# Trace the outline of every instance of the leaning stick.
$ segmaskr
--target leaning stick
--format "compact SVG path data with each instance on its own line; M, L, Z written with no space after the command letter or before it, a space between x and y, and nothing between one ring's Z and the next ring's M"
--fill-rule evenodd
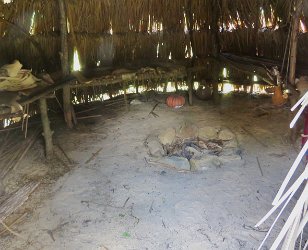
M99 150L92 154L92 156L84 163L87 164L95 158L103 148L100 148Z

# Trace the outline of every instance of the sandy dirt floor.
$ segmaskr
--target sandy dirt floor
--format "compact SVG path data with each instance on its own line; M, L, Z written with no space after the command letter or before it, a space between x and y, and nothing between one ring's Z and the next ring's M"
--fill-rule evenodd
M103 250L164 249L257 249L271 223L269 222L257 230L252 227L271 209L271 203L297 153L294 147L286 143L285 136L288 130L288 110L281 108L272 110L269 99L251 99L247 97L235 98L225 96L219 105L198 101L195 106L173 110L161 103L155 110L159 117L148 115L153 106L151 102L130 106L127 113L124 108L111 115L106 115L92 124L88 123L80 124L74 132L60 127L54 128L56 140L75 163L67 173L55 181L46 182L37 189L27 204L32 210L23 222L12 228L22 237L5 234L0 239L0 249L99 249ZM210 168L206 171L184 172L148 164L144 158L149 156L144 142L148 135L157 133L171 127L177 127L184 122L191 122L198 126L218 126L228 128L236 135L245 165L240 166L224 165L219 168ZM257 115L256 108L261 106L269 112L265 115ZM41 176L48 171L36 163L37 170ZM263 174L261 174L256 157L258 157ZM38 159L31 160L39 163Z

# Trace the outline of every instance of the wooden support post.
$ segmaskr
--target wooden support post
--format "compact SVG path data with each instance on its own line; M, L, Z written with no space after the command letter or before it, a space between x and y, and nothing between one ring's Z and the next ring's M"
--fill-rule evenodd
M175 81L175 89L177 93L178 91L178 83L179 82Z
M193 81L192 76L193 75L189 74L188 78L187 82L188 80L188 87L189 101L189 105L192 106L193 104Z
M219 102L219 98L218 83L216 82L212 84L213 88L213 95L214 103L218 103Z
M135 85L136 90L136 94L139 94L139 85L138 81Z
M251 83L250 86L250 94L253 94L253 85L255 84Z
M296 65L297 54L298 40L300 17L303 7L303 2L302 0L298 0L296 1L295 10L292 20L292 28L290 44L290 61L289 78L289 82L290 84L295 85Z
M67 18L64 0L58 0L60 17L60 21L61 43L61 54L60 52L62 71L64 77L69 75L70 71L69 66L68 45L68 41L67 38L68 34L67 29ZM65 86L63 89L63 105L64 117L68 127L71 128L73 127L73 114L74 110L72 109L71 100L71 91L70 86Z
M163 92L166 93L167 91L168 83L167 81L164 85L164 87Z
M63 89L63 105L64 117L68 127L71 128L73 128L73 117L72 113L71 98L71 90L69 86L65 86Z
M247 95L247 85L244 85L244 91Z
M88 88L84 88L83 90L84 94L84 100L85 104L88 104L89 102L89 97Z
M259 35L260 21L260 11L256 11L255 21L254 26L255 42L254 48L253 49L254 55L259 56L259 42L258 44L259 39ZM254 6L259 10L260 10L260 3L259 1L255 1L255 4L258 6Z
M220 39L219 40L220 32L219 21L220 17L219 13L220 11L217 5L214 1L210 1L211 7L213 11L212 12L212 17L211 30L211 34L213 42L213 46L212 53L215 58L217 58L218 57L221 50ZM212 80L215 81L212 85L213 87L213 95L214 103L217 104L219 103L220 99L218 88L218 81L219 83L218 74L213 73L215 74L215 75ZM214 63L210 64L207 66L214 67Z
M192 54L193 53L191 61L191 67L194 67L196 58L196 53L194 40L193 33L194 32L193 27L194 24L192 8L192 0L189 0L187 3L187 7L188 23L189 35L191 47ZM189 105L193 105L193 77L192 73L189 73L188 80L187 78L188 85L189 103Z
M40 98L39 101L40 110L42 123L43 129L43 134L45 142L45 150L46 158L48 159L52 158L53 152L53 148L52 135L53 133L50 128L50 122L48 117L48 113L47 102L45 98Z
M123 83L124 98L124 100L126 109L128 109L128 105L127 92L127 84L125 83Z
M290 58L289 79L289 83L294 86L295 85L296 69L297 54L298 40L300 17L302 11L303 5L303 1L301 0L297 0L295 3L295 10L293 14L292 20L290 46ZM298 124L296 124L292 130L291 128L290 135L290 142L295 143L299 129ZM290 103L292 107L297 101L298 97L298 95L294 94L290 96ZM292 119L290 115L289 120L291 120Z

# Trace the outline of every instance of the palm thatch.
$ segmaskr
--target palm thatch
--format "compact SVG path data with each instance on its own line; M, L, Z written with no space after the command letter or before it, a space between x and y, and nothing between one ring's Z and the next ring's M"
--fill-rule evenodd
M222 50L247 55L256 55L256 49L259 55L273 59L281 59L287 39L288 29L292 7L292 1L276 0L261 1L249 0L176 0L171 1L159 0L89 0L85 1L77 0L65 0L68 19L70 57L72 61L74 47L79 51L81 63L85 68L92 68L98 64L118 65L140 59L147 60L167 60L171 54L172 59L181 60L189 56L186 51L190 51L190 39L187 29L189 22L192 21L193 33L192 47L197 58L204 58L215 53L218 41ZM59 11L57 1L27 0L15 0L8 4L0 3L0 32L1 36L0 51L3 60L9 62L16 58L20 59L25 66L35 69L50 68L55 71L60 64ZM300 36L299 61L304 61L308 54L308 37L307 33ZM191 11L193 20L189 20L189 11Z

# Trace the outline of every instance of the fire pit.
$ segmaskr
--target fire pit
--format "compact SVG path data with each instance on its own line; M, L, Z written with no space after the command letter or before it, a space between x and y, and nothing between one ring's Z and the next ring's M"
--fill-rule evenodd
M148 153L152 157L149 161L155 164L177 169L190 171L199 170L205 170L213 167L232 166L236 165L241 166L244 162L242 159L241 154L235 134L229 129L212 127L208 126L200 128L191 124L184 124L178 128L168 128L158 135L151 135L146 139L145 144L148 149Z

